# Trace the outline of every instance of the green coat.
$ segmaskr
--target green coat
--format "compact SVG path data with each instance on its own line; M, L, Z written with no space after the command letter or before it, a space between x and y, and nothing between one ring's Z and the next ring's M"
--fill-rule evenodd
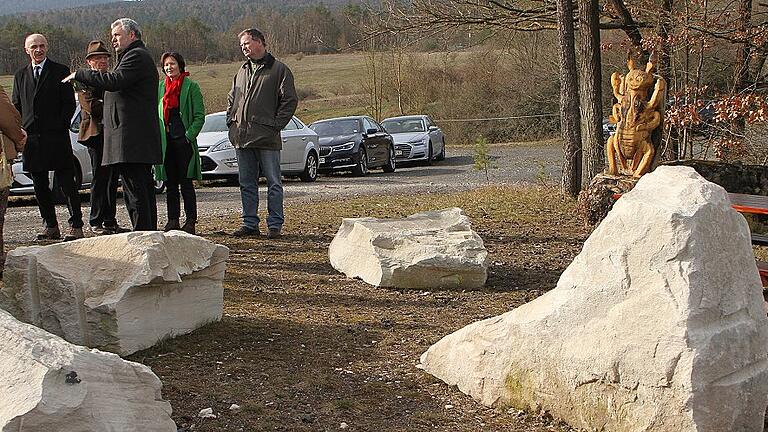
M183 82L181 87L179 107L181 120L186 131L186 136L191 144L193 151L187 173L187 178L202 180L201 169L201 163L197 141L197 137L203 126L205 119L205 111L202 93L198 83L186 77ZM165 78L159 80L158 95L158 115L160 124L163 161L165 161L167 143L166 138L164 117L162 99L165 92ZM163 164L155 166L155 179L160 180L167 180L165 168Z

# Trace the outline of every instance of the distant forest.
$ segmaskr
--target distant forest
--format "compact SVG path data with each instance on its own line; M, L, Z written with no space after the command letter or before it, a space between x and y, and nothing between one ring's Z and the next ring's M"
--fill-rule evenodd
M31 1L9 0L0 0L0 15L6 15L34 11L42 11L56 9L60 9L109 3L114 2L121 2L125 0L39 0Z
M128 17L135 19L141 26L144 40L156 57L166 50L180 51L191 62L217 62L241 59L236 38L237 33L244 28L255 26L266 33L270 50L279 54L298 53L327 53L354 48L362 36L356 23L364 20L369 10L364 2L326 0L321 3L302 0L259 0L244 2L240 0L145 0L141 1L120 2L59 10L39 11L0 17L0 74L10 74L28 61L23 49L23 39L28 34L39 31L49 38L51 58L75 66L80 66L88 40L99 38L109 43L109 25L115 18Z

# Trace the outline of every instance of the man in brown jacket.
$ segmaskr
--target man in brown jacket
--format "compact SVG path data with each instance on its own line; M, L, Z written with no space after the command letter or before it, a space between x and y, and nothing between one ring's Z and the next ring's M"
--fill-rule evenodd
M118 233L125 231L117 225L116 214L116 207L118 180L119 174L111 166L102 164L104 142L103 125L103 105L104 89L87 86L75 81L75 86L81 109L81 120L77 140L88 148L92 166L93 176L90 201L91 205L89 223L91 231L97 235ZM108 72L111 54L102 41L94 40L89 43L85 59L91 70L102 72Z
M4 157L6 158L9 168L18 153L22 151L26 143L27 135L21 125L21 116L12 103L2 86L0 86L0 133L1 131L0 140L2 142ZM3 233L4 217L6 212L10 187L0 188L0 275L1 275L5 260L5 256L3 240Z
M263 33L252 27L239 34L241 50L247 59L234 78L233 85L228 97L227 121L230 142L236 148L243 213L243 224L232 236L259 236L258 197L258 180L262 175L267 179L268 238L280 237L284 220L283 207L283 191L281 179L280 158L282 143L280 132L292 118L298 103L292 74L289 68L266 51L266 42Z

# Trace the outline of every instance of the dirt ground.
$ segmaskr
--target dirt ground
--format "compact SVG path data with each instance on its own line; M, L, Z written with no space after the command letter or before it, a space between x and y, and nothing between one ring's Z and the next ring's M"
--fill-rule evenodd
M225 307L223 320L129 357L150 366L163 382L163 396L173 404L173 417L182 431L328 431L345 429L352 431L565 431L569 428L543 415L504 409L490 410L417 368L421 353L443 336L467 324L508 311L554 287L559 275L579 251L587 232L575 216L573 202L558 195L553 189L527 186L487 187L453 194L407 195L356 198L288 207L284 237L275 241L264 238L241 240L226 236L220 231L238 227L238 217L202 221L202 230L216 233L205 237L231 248L225 283ZM485 289L474 291L421 291L376 288L338 273L329 265L327 249L343 217L371 216L384 217L404 216L421 210L459 206L465 210L489 251L490 274ZM216 419L201 419L196 416L201 409L213 407ZM230 411L231 404L240 405L241 410Z
M573 430L545 414L483 406L417 368L421 353L442 337L470 323L504 313L551 290L590 232L576 215L575 202L556 192L560 150L551 146L493 146L494 163L489 184L484 175L471 168L471 148L454 148L446 163L430 167L403 167L394 175L375 174L364 179L340 175L323 178L315 184L286 183L286 235L279 240L233 238L225 234L239 226L239 192L235 186L205 186L197 191L201 204L199 231L204 237L230 248L224 295L225 304L223 320L133 355L129 359L149 365L163 383L163 397L170 401L179 431L534 431L568 431ZM489 277L485 289L470 291L440 290L426 291L377 288L343 276L331 267L326 251L344 217L402 217L420 211L454 206L463 207L489 251ZM6 238L9 248L31 244L30 233L39 223L34 201L16 198L6 220ZM217 418L200 419L197 412L211 407ZM241 407L230 411L232 403Z

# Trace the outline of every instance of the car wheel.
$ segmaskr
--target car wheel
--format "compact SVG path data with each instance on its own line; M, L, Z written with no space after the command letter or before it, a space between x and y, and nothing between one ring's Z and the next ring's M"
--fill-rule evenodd
M83 177L82 170L78 160L75 158L73 159L74 167L74 182L76 190L78 193L82 186ZM67 200L66 196L54 176L53 186L54 198L55 204L66 204Z
M364 176L368 174L368 169L367 156L365 150L361 147L358 154L359 160L358 164L352 169L353 175L358 176Z
M443 138L442 143L442 147L441 151L437 156L435 159L437 161L442 161L444 160L446 156L446 153L445 142Z
M317 156L314 151L310 151L307 156L305 165L305 169L300 176L300 180L304 182L313 182L317 179L318 165L318 161Z
M396 166L394 151L393 147L391 146L390 145L389 158L388 163L383 166L383 171L386 173L390 173L395 172Z
M426 166L432 165L433 159L434 159L433 146L432 141L429 141L428 146L427 158L424 162L424 165L428 165Z

